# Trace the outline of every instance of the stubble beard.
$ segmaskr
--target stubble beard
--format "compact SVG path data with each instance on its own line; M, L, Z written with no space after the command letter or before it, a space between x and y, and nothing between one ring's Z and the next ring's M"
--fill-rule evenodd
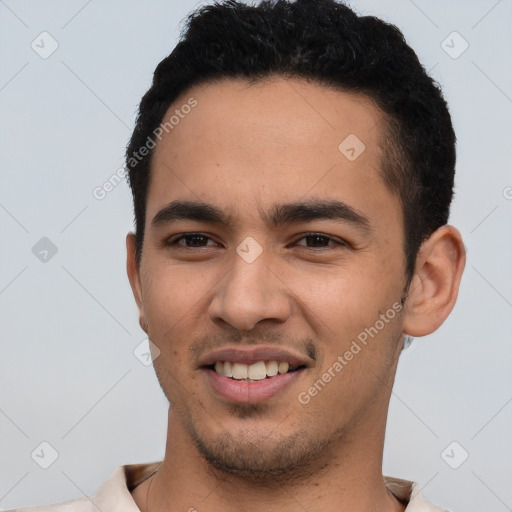
M326 467L331 456L332 443L342 438L342 431L332 432L328 437L318 438L312 430L305 427L287 435L280 432L278 427L262 435L261 429L247 427L234 433L227 431L212 436L201 431L190 417L186 418L179 418L199 453L208 464L211 471L218 476L227 475L240 478L247 482L267 486L277 486L303 483L311 479L312 475L316 476ZM244 420L252 421L264 412L267 407L241 405L232 407L230 413Z

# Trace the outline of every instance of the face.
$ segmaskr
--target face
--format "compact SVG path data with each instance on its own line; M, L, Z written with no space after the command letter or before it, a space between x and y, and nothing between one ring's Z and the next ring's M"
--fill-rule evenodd
M274 474L307 464L326 450L355 439L371 424L383 424L402 340L401 300L405 283L402 220L399 199L388 190L379 174L382 112L366 98L298 80L273 78L252 85L240 80L228 80L192 88L170 107L166 120L177 110L186 112L158 144L153 155L142 260L132 284L147 334L160 352L153 363L160 383L171 405L169 427L181 430L200 454L219 469L250 474ZM194 108L181 108L194 99Z

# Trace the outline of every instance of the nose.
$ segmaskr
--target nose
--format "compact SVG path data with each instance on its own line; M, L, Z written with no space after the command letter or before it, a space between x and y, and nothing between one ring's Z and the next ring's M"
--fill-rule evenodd
M290 299L289 290L284 282L280 279L277 271L271 268L270 263L263 254L253 262L248 263L237 255L234 256L235 260L231 269L221 282L209 307L209 317L216 324L228 324L239 331L250 331L260 322L265 320L283 324L290 316L292 309Z

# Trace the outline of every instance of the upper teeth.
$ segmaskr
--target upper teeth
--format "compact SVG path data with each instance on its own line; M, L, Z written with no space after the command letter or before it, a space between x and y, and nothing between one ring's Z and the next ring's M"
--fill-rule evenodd
M260 361L249 365L241 363L233 363L229 361L217 361L214 366L216 372L222 375L238 380L246 379L255 380L262 380L267 377L272 377L278 374L288 373L290 366L288 362L267 361Z

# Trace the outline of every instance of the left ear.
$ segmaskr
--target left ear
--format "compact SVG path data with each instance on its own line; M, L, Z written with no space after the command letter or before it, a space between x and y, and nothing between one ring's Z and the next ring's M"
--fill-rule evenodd
M414 337L419 337L427 335L437 330L450 313L455 304L466 259L466 253L460 232L454 226L446 225L439 228L422 244L416 260L416 269L410 286L406 303L403 327L403 332Z

